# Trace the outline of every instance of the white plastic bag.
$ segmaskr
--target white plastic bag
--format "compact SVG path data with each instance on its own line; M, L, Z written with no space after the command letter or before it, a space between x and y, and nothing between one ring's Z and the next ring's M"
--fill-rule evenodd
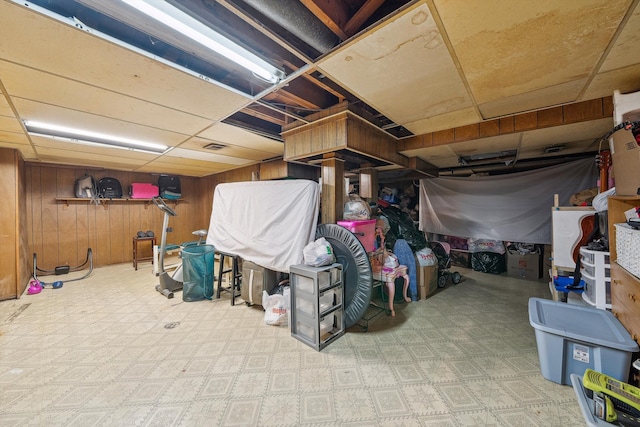
M398 259L394 254L390 252L386 252L384 262L384 267L392 269L394 269L399 266L399 263Z
M420 266L432 266L437 264L437 260L431 248L426 247L416 252L417 259Z
M304 263L314 267L318 267L331 264L335 262L335 256L331 245L323 236L315 241L308 243L303 249L303 253Z
M266 291L263 291L262 304L265 311L265 322L267 325L284 326L288 325L287 305L287 301L284 295L280 294L269 295Z
M343 220L366 220L370 219L371 213L370 207L366 201L356 194L349 194L349 201L345 203L344 207L343 216Z

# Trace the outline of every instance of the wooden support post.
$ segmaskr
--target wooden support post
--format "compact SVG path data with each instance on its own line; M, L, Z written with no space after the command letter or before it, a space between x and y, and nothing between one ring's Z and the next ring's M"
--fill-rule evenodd
M322 182L321 209L321 223L328 224L333 224L343 219L344 201L345 196L344 173L344 161L337 157L337 153L329 153L324 155L321 172Z
M369 164L362 164L363 169L360 170L359 184L360 196L368 202L377 202L378 198L378 171Z

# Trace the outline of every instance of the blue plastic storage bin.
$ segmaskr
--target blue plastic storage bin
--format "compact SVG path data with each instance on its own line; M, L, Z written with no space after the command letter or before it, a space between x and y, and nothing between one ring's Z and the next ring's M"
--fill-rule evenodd
M621 324L609 311L538 298L530 298L529 303L529 323L534 326L541 371L544 378L560 384L571 384L571 374L583 375L586 369L590 368L627 383L630 369L632 353L639 350L638 346Z

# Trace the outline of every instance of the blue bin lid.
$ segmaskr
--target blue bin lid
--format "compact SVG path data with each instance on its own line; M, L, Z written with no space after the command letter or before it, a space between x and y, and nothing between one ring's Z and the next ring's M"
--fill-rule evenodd
M542 331L593 344L629 352L637 352L639 347L622 325L609 311L583 306L539 298L529 298L529 316L530 324L535 328Z

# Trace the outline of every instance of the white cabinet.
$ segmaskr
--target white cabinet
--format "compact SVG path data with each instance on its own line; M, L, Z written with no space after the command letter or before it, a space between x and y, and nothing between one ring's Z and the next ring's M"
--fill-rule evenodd
M290 267L291 313L291 333L293 337L319 351L344 334L345 327L344 316L344 303L343 268L341 264L336 263L328 266L316 267L305 265L295 265Z

